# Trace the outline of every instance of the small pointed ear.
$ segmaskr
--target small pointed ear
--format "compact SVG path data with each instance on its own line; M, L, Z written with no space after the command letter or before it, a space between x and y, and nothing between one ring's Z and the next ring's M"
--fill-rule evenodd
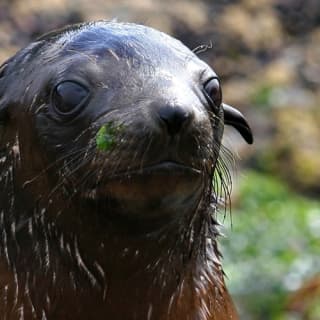
M233 126L238 131L248 144L252 144L253 142L253 137L251 129L248 123L242 113L233 107L224 103L222 105L224 113L224 120L225 124Z

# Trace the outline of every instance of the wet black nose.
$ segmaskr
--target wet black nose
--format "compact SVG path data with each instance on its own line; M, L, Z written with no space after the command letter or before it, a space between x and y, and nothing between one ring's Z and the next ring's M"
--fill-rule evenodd
M185 126L189 121L191 116L190 112L181 107L177 106L164 106L159 109L158 114L160 118L164 123L169 134L169 135L173 136L177 134L181 131L183 126Z

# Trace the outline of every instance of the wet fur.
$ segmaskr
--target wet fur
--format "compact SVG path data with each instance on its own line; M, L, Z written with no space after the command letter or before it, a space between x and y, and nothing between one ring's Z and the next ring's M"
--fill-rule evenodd
M220 261L221 256L217 248L217 239L219 235L217 219L218 203L221 198L229 199L231 181L227 166L220 156L220 142L199 132L197 143L202 146L196 157L211 155L202 171L206 182L203 194L196 210L188 215L164 225L162 221L153 221L151 226L134 220L123 224L123 218L111 215L112 203L100 203L93 194L84 205L79 199L102 179L105 167L111 176L121 166L130 167L130 162L141 158L141 167L146 153L154 142L156 137L142 138L126 131L118 139L118 144L104 160L97 155L94 138L101 118L75 136L73 142L84 140L90 141L82 148L57 143L55 146L61 156L53 159L43 151L43 146L38 142L32 107L41 105L40 99L30 102L25 111L16 109L7 123L2 125L3 132L0 143L0 267L0 312L3 320L29 319L101 319L106 313L109 319L217 320L237 319L224 283L224 276ZM42 40L19 53L16 57L5 64L0 83L0 106L19 105L19 101L13 98L13 89L7 81L6 76L11 73L19 74L16 66L27 61L29 56L35 56L50 37L46 35ZM211 123L223 122L223 116L212 115ZM127 126L131 117L121 116L121 122ZM109 213L103 217L98 213L102 210ZM92 232L97 234L96 238L91 237Z

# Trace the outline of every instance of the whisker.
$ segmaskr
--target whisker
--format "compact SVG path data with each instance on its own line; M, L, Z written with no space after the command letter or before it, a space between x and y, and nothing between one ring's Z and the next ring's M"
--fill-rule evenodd
M224 207L224 218L228 207L229 211L231 217L231 199L232 183L232 179L229 167L229 163L234 163L233 158L234 160L232 153L228 149L221 145L220 150L220 155L218 159L213 178L213 187L214 193L216 197L217 203Z
M69 171L68 169L67 171L67 165L66 163L62 169L61 168L62 174L61 181L57 181L59 182L53 187L48 195L48 198L50 198L60 187L66 183L66 181L71 181L66 178L73 176L71 175L73 175L80 169L93 160L89 158L85 161L83 160L86 158L82 158L82 160L76 167ZM74 162L75 160L79 160L80 162L80 157L81 157L83 153L87 153L87 147L84 149L82 149L82 153L78 154L78 159L71 159L69 162L70 165L70 161Z
M24 188L28 185L32 183L43 175L49 170L54 167L58 163L80 152L81 152L82 149L78 150L75 150L71 152L56 159L48 165L43 169L37 175L30 179L25 181L22 186Z
M140 168L140 170L142 170L143 164L145 160L144 160L151 146L153 141L153 137L151 133L149 133L148 142L148 143L141 157Z

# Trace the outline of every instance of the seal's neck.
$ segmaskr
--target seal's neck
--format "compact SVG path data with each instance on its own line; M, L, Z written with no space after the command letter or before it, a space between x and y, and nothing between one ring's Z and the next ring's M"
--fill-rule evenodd
M127 233L111 226L98 227L99 219L93 215L90 220L92 225L81 219L74 230L70 231L61 228L59 222L60 212L51 212L56 207L62 208L63 204L47 203L48 207L45 212L40 200L38 207L26 208L20 203L28 203L23 190L16 190L14 194L18 194L19 202L7 201L1 215L2 231L2 241L0 265L1 276L0 286L6 288L6 297L0 297L0 310L24 309L24 315L20 318L5 314L8 319L30 319L36 315L40 319L44 313L48 319L97 319L101 318L116 319L157 319L175 320L190 319L213 320L236 319L231 301L225 288L219 253L217 247L217 225L207 207L201 204L197 210L183 221L179 221L157 232L151 232L140 235ZM10 211L11 206L17 206L14 211L19 212L14 219L3 214ZM67 208L62 216L76 217L79 212L69 212ZM56 219L47 219L54 214ZM92 236L99 229L97 236ZM208 203L204 198L203 203Z
M202 320L217 319L221 320L235 318L230 300L225 288L216 239L218 235L217 226L214 220L207 210L203 208L190 218L187 225L175 224L158 232L153 232L138 236L134 234L130 235L109 229L99 241L89 239L87 235L79 233L76 235L56 234L56 246L49 255L55 270L58 286L52 282L49 287L55 288L59 287L61 294L58 299L62 300L67 296L71 296L76 305L63 305L62 310L76 312L81 309L78 318L89 312L86 318L90 318L93 309L97 311L96 318L106 315L111 319L164 319L168 320L197 319ZM52 274L52 281L55 276L48 267L48 272ZM56 305L60 305L64 301L59 301ZM66 317L63 312L60 317Z
M97 317L107 314L109 319L166 319L170 320L189 319L231 319L231 304L225 288L216 239L218 234L216 225L207 212L203 211L193 218L188 227L175 225L171 228L141 236L134 235L128 236L108 230L104 239L100 242L88 242L88 237L79 235L75 237L66 237L60 241L59 255L64 257L64 261L71 259L69 266L60 272L66 278L64 291L71 296L77 297L78 304L85 306L83 310L97 310ZM72 275L68 274L68 270L73 270Z

